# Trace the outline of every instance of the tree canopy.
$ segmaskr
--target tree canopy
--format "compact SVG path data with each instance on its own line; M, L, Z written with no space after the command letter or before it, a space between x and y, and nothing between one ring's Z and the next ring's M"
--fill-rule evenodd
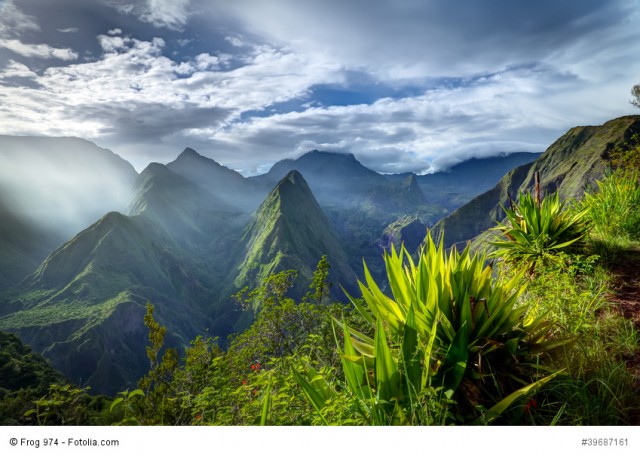
M635 84L637 85L634 85L631 91L633 98L630 102L633 106L640 108L640 84Z

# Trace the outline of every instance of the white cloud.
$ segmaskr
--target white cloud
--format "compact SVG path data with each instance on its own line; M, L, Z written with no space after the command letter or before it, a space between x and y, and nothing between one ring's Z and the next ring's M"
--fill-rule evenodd
M30 69L25 65L14 60L10 60L5 67L0 75L0 80L4 79L17 78L22 78L33 79L37 77L37 74Z
M595 29L614 36L637 2L625 0L602 2L598 0L583 0L577 9L574 2L561 0L540 0L536 2L505 2L501 0L458 0L454 2L411 0L395 1L345 0L327 0L315 2L301 2L297 0L257 0L211 1L202 0L203 4L214 4L209 7L211 16L227 14L244 24L249 33L258 34L273 42L287 45L304 54L331 54L336 61L347 67L364 69L382 78L403 79L449 76L466 76L506 69L510 66L530 63L543 59L553 52L582 41L597 50L600 44L593 33Z
M78 27L67 27L69 28L57 29L58 32L67 34L68 33L76 33L79 31Z
M121 14L133 15L142 21L153 25L160 28L166 28L174 30L182 30L191 15L190 0L136 0L132 2L131 0L105 0L105 3L109 4L118 10Z
M78 53L68 48L55 48L45 44L27 44L15 39L0 39L0 48L4 48L25 57L34 57L47 59L52 58L68 61L75 60L78 58Z
M171 29L181 29L186 23L189 16L189 0L147 0L147 10L142 14L141 18L149 22L158 27L167 27Z
M301 112L291 112L250 119L233 125L223 131L200 130L192 133L213 142L217 150L260 150L262 164L279 160L284 155L294 157L313 149L352 152L366 165L383 172L419 171L424 172L445 168L468 158L515 151L542 151L570 127L583 123L585 116L599 123L625 113L624 93L614 94L616 82L598 85L598 95L590 89L582 89L579 80L567 80L552 67L541 67L536 69L514 70L470 82L463 86L429 90L418 96L398 99L381 99L370 105L311 107ZM230 153L227 158L230 167L247 169L246 158L234 160ZM255 160L252 172L264 171ZM584 102L587 94L592 100Z
M17 36L21 33L27 31L38 31L40 28L35 18L32 16L27 15L17 8L13 0L6 0L0 4L0 37L12 37Z
M229 70L225 66L228 57L202 53L187 61L177 62L162 54L166 43L160 38L144 41L122 36L99 35L98 40L104 54L96 61L75 63L67 66L51 67L39 75L32 75L33 87L0 86L0 123L4 134L22 134L71 135L106 141L110 147L129 141L148 144L159 143L166 139L172 141L171 155L184 146L185 138L193 128L224 129L246 111L263 109L272 104L303 96L311 85L325 81L340 81L340 69L328 62L308 61L289 52L264 46L253 48L242 58L243 66ZM23 73L29 69L21 66Z

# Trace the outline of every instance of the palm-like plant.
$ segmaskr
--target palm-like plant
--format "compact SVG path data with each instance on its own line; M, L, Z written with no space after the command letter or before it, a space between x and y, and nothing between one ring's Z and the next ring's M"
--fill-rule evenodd
M506 214L506 222L499 222L495 230L500 231L506 239L501 241L491 242L497 248L490 256L502 258L506 261L533 273L538 264L553 265L560 265L562 261L561 253L565 253L578 244L587 233L588 225L586 221L587 211L571 211L566 209L564 203L560 201L558 193L542 198L535 198L529 193L521 193L517 204L512 203L509 208L503 208Z
M365 304L352 298L354 305L375 330L373 339L344 325L344 342L341 351L346 389L360 401L362 411L374 424L397 423L427 424L422 419L430 417L419 408L422 400L435 394L443 401L453 399L459 401L459 409L469 418L490 422L514 401L546 382L550 377L528 384L532 377L525 366L528 355L541 352L559 342L549 339L552 326L541 318L527 318L527 308L518 304L517 300L523 290L518 276L507 280L494 279L484 254L472 255L468 247L461 254L454 248L447 254L441 241L437 246L429 234L417 265L403 247L398 254L394 249L384 256L392 297L385 295L374 280L365 264L365 283L359 283ZM320 388L318 378L300 376L299 381L319 412L330 395L326 388ZM497 404L487 411L486 403ZM522 372L521 379L513 381Z

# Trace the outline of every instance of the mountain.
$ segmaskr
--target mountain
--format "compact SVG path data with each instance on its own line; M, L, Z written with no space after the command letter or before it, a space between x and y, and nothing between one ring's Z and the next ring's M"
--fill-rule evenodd
M218 337L224 346L227 335L245 328L251 315L237 311L231 296L244 286L255 287L271 273L293 268L299 272L292 297L305 295L317 261L326 254L331 265L332 296L341 297L342 287L356 293L356 275L362 276L362 258L376 277L384 275L380 249L393 243L419 244L427 226L445 213L441 206L428 204L418 176L410 173L400 177L383 176L366 168L351 155L315 151L294 160L280 162L265 176L247 179L188 148L167 166L153 162L138 175L110 152L78 140L61 141L52 155L36 159L31 166L49 174L56 170L79 186L67 195L78 216L74 224L91 214L77 200L98 201L110 191L91 166L107 169L116 194L120 189L130 198L126 206L113 199L95 205L103 209L118 206L122 211L108 210L54 246L28 216L13 209L14 200L0 207L0 248L3 254L0 266L9 272L14 263L15 275L7 275L0 294L0 330L13 332L45 357L70 380L79 385L90 385L94 392L110 394L133 386L148 367L145 351L147 332L142 322L147 301L154 303L157 319L168 328L167 345L182 348L195 336L207 333ZM60 157L66 156L61 144L68 145L70 161L83 150L97 162L80 158L65 168ZM88 181L97 178L100 185L83 187L78 177L84 172ZM34 192L28 201L50 203L47 196ZM68 220L64 213L55 220Z
M16 214L0 198L0 290L4 290L17 284L37 267L40 262L62 241L60 237L35 225L28 220Z
M257 210L256 215L246 229L240 243L242 252L237 256L242 259L229 280L234 279L237 289L247 285L251 288L259 284L260 280L275 272L294 268L298 273L294 295L301 297L306 291L316 265L322 256L326 254L331 267L330 281L335 284L334 295L339 295L339 284L351 290L355 284L355 275L349 265L347 256L338 240L338 236L320 207L302 175L297 171L292 171L280 180Z
M340 204L343 200L339 194L350 196L355 192L363 191L375 186L384 184L386 180L383 176L367 168L358 161L353 154L328 152L313 150L294 160L286 159L278 162L264 175L251 178L258 182L267 182L269 186L277 182L290 172L296 170L305 175L310 187L318 199Z
M11 313L0 311L0 328L15 332L45 356L69 378L78 383L91 385L97 391L113 393L113 387L131 386L146 371L146 330L143 325L144 306L148 300L155 305L158 317L169 329L169 344L182 346L209 328L216 334L227 336L238 316L229 316L224 304L216 308L222 281L227 274L235 234L246 221L239 210L218 199L203 188L157 163L151 163L137 178L134 187L136 194L127 216L117 212L110 212L49 255L23 283L20 292L1 309L13 309Z
M283 177L287 173L295 169L303 175L320 206L343 241L344 248L354 270L358 273L362 271L362 257L370 263L380 263L379 252L376 242L386 226L399 218L409 215L418 216L425 224L432 224L447 213L442 207L428 203L417 181L417 175L408 174L395 178L377 173L367 168L358 161L353 154L325 152L314 150L295 160L283 160L275 164L267 174L251 178L263 186ZM374 272L381 271L380 267L373 266Z
M254 182L244 177L240 174L210 159L199 154L191 148L187 148L172 162L167 164L167 168L177 174L199 185L220 199L247 212L251 212L255 210L267 193Z
M427 226L421 222L419 218L415 216L405 216L395 221L387 226L378 242L379 247L381 252L385 250L390 251L392 246L398 251L403 244L408 252L412 253L416 252L426 237L427 230Z
M193 182L171 171L168 166L157 163L150 163L137 179L134 185L135 196L129 210L129 215L143 215L165 230L167 234L182 241L206 242L207 237L221 229L221 222L233 214L239 214L241 210L232 206Z
M436 224L433 229L436 233L445 233L445 243L449 245L469 240L495 225L496 221L505 217L500 205L508 204L509 196L517 198L519 192L531 191L534 186L535 173L539 172L541 191L546 192L558 191L563 199L578 198L599 179L610 166L609 151L617 146L622 146L635 134L640 133L640 116L626 116L606 122L600 126L585 126L572 128L554 143L534 162L520 166L506 174L495 187L470 201Z
M85 140L74 138L0 136L0 186L3 190L3 200L16 215L43 230L54 234L61 238L68 239L109 211L124 211L131 198L131 187L137 175L132 165L114 153Z
M541 153L515 152L491 157L479 158L472 158L457 164L445 171L415 176L428 203L440 206L448 211L454 210L479 195L494 187L504 174L517 167L535 161ZM389 175L389 179L406 179L412 172L395 175Z
M0 328L17 333L23 340L46 357L71 380L82 385L91 385L96 391L111 393L117 388L133 386L133 381L146 371L146 330L143 325L144 305L148 300L154 303L160 320L168 326L170 343L181 346L205 330L212 320L207 305L213 297L207 266L191 256L174 241L142 216L128 217L112 211L51 254L25 282L22 292L14 298L11 307L21 309L0 317Z
M109 150L100 148L91 142L75 138L22 137L0 135L0 249L0 290L16 285L27 275L35 270L39 263L59 245L106 213L113 210L124 210L131 197L131 187L137 174L130 164Z

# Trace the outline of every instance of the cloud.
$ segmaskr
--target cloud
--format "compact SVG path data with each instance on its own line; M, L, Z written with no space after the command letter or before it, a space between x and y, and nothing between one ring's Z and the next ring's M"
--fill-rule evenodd
M320 2L300 2L296 0L263 1L257 0L237 0L233 2L216 1L211 14L231 14L246 25L246 30L282 44L286 44L305 54L329 53L341 64L354 68L363 68L384 78L401 79L447 76L465 76L505 69L509 66L524 64L543 59L551 52L584 40L597 45L591 37L593 30L608 30L615 34L615 29L629 14L634 2L619 0L604 3L598 0L584 0L578 9L573 1L547 0L532 2L520 2L461 0L455 2L410 0L399 2L372 2L368 0L328 0Z
M585 115L602 122L619 114L626 93L613 94L615 83L598 85L608 96L587 102L578 100L587 91L581 88L581 81L559 73L552 67L542 65L534 68L515 69L469 81L456 87L443 87L426 90L420 95L395 99L387 97L370 104L343 106L311 107L298 112L288 112L253 118L233 124L223 131L198 131L193 133L213 142L217 151L231 151L225 158L230 166L256 173L267 171L259 164L272 163L285 156L296 157L312 149L352 152L366 165L382 172L430 172L437 169L445 169L467 158L496 155L503 152L524 151L541 152L567 129L581 123ZM261 155L249 168L246 157L234 159L232 151L259 150ZM564 98L566 91L577 95Z
M14 37L26 31L38 31L40 28L35 17L26 14L17 8L13 0L5 0L0 5L0 37Z
M190 0L137 0L132 2L128 0L106 0L106 3L114 7L122 14L133 15L142 21L151 24L156 27L174 30L182 30L186 24L191 14L190 7Z
M161 37L146 41L119 35L99 35L97 39L103 54L96 60L49 68L40 74L29 73L29 68L25 66L4 69L15 75L19 72L32 78L33 87L0 85L0 118L5 133L22 134L73 135L102 141L111 147L125 145L129 151L136 144L161 144L156 149L160 157L164 153L174 155L192 136L192 130L208 129L219 132L238 119L247 110L261 110L272 104L305 96L310 86L321 81L340 81L340 72L331 62L306 61L303 57L267 46L249 48L245 54L235 56L236 63L232 69L228 68L229 55L201 53L190 59L175 61L163 55L166 43Z
M89 138L122 153L140 168L150 160L169 160L187 144L234 168L253 174L285 156L297 156L313 148L353 152L366 164L382 172L423 171L447 167L467 157L517 150L542 150L568 128L577 124L598 123L629 112L628 93L640 71L640 30L638 13L630 14L633 2L584 0L579 9L570 1L506 2L500 0L447 2L376 2L327 0L323 2L237 0L146 1L102 0L99 8L108 15L95 22L73 21L81 30L76 37L98 37L79 44L54 30L68 25L68 19L49 26L53 41L47 40L33 17L27 16L28 37L50 45L25 45L23 36L0 37L21 55L53 57L54 41L60 57L80 54L75 61L32 62L16 57L0 71L0 124L5 134L74 135ZM62 43L75 47L65 55Z
M13 60L9 60L7 64L0 75L0 80L5 80L15 78L35 79L37 76L37 74L24 64L17 62Z
M25 44L18 40L10 39L0 39L0 48L4 48L25 57L33 57L49 59L52 58L68 61L75 60L78 58L78 53L69 48L55 48L45 44Z
M67 27L69 28L57 29L58 32L67 34L68 33L76 33L79 31L78 27Z

